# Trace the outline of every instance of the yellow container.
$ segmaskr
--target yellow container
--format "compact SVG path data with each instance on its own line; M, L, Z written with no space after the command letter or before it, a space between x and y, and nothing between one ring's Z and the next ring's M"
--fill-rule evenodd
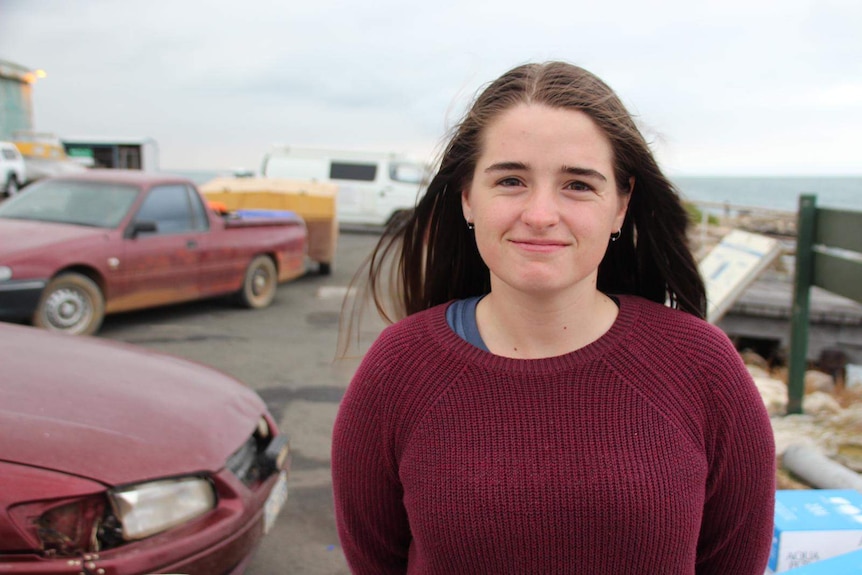
M286 210L295 212L305 220L308 230L309 257L322 264L321 270L329 270L334 257L338 234L338 228L335 210L337 188L335 184L272 178L216 178L198 187L208 202L217 203L229 210L252 209Z
M230 210L245 209L266 209L294 211L307 220L335 220L335 206L337 186L333 184L269 178L216 178L200 186L200 190L207 200L220 202Z

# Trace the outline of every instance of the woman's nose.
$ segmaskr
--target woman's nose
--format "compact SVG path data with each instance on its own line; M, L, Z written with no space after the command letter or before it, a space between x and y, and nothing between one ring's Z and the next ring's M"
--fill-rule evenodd
M521 217L523 222L532 227L540 229L550 227L558 223L560 218L559 213L559 206L556 200L556 196L552 190L542 189L535 189L529 195L523 209Z

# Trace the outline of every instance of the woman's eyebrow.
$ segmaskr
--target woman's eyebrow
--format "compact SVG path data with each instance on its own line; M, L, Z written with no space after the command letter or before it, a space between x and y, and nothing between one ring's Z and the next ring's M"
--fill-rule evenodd
M483 171L489 173L501 171L528 171L531 169L529 165L523 162L511 161L505 161L492 164ZM565 165L561 167L561 173L579 176L596 178L606 182L607 178L601 173L593 169L573 166L567 166Z
M487 167L483 172L488 173L498 171L526 171L530 169L528 165L522 162L510 161L506 161L493 164Z
M585 177L590 177L597 178L601 180L606 182L607 178L601 173L593 169L569 166L563 166L561 170L563 173Z

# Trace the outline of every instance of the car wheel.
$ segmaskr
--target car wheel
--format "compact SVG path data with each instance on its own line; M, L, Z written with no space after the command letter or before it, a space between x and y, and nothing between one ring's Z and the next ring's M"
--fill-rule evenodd
M5 189L6 195L10 198L17 194L20 190L20 186L18 182L16 177L13 175L9 177L6 183Z
M318 267L318 271L319 275L327 276L332 274L332 264L329 262L319 262Z
M264 255L253 258L246 271L242 288L238 294L240 303L245 307L257 309L267 307L274 298L277 286L277 274L275 266L271 258Z
M104 318L104 297L97 284L87 277L77 273L66 273L58 276L49 282L43 293L33 318L33 324L46 329L76 335L91 335L97 332Z

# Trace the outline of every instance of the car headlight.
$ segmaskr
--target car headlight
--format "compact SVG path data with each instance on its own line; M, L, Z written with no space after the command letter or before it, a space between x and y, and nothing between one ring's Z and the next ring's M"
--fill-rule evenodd
M122 525L123 537L127 540L141 539L181 524L207 512L215 507L216 497L211 482L201 478L193 477L149 482L112 490L109 494L113 510Z
M0 266L0 282L9 280L13 277L13 273L11 268L7 266Z

